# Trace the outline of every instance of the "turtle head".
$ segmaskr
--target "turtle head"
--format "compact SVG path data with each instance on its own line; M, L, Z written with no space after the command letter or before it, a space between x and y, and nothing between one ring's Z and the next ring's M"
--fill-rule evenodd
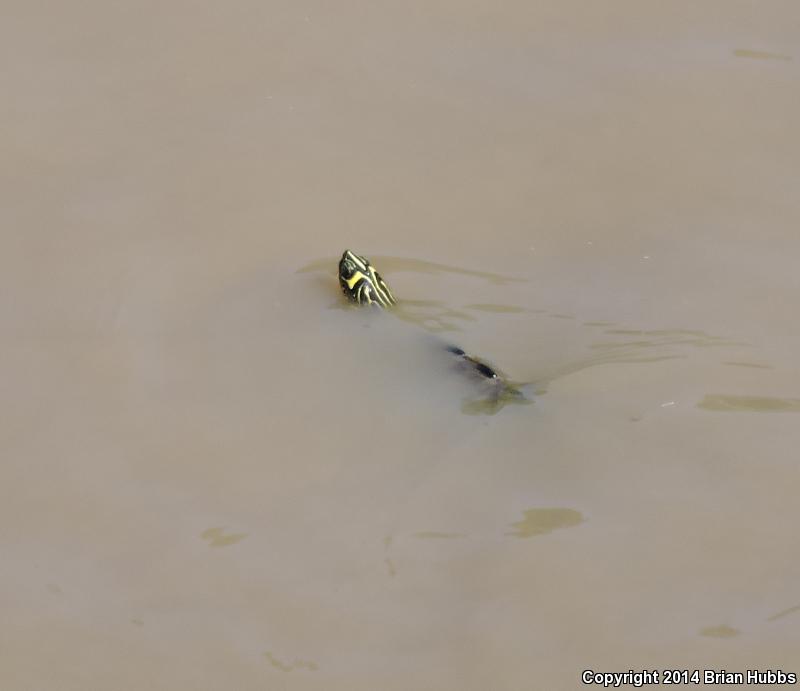
M380 275L365 257L356 254L346 249L339 263L339 280L341 288L348 300L361 305L375 304L385 309L397 303L390 290Z

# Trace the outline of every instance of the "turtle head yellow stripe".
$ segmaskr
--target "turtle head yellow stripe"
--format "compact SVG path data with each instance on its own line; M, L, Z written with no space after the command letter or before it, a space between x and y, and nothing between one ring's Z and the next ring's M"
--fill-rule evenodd
M374 304L384 308L394 305L396 301L390 290L380 275L365 257L356 254L346 249L339 263L339 281L343 292L350 301L363 305Z

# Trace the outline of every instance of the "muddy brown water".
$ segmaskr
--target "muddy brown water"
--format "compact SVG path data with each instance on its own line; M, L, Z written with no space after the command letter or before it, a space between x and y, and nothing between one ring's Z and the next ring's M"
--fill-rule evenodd
M0 483L0 687L11 690L422 689L579 689L582 670L779 668L800 673L799 403L800 181L798 6L792 2L451 3L128 2L26 3L11 0L0 25L2 103L0 328L3 365ZM432 355L436 339L449 339L527 384L534 402L489 414L463 407L464 387ZM334 267L345 246L371 257L404 305L397 316L343 310Z

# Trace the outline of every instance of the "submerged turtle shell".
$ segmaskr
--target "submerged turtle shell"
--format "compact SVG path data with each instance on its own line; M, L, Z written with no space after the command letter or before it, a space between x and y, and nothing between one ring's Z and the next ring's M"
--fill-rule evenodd
M514 384L497 371L478 358L468 354L458 346L451 344L444 344L444 349L454 357L458 368L474 376L486 390L484 398L467 400L461 410L470 413L493 413L509 402L529 402ZM356 254L349 250L345 250L339 263L339 283L344 294L351 302L361 305L375 305L382 308L394 307L397 301L386 283L367 258Z

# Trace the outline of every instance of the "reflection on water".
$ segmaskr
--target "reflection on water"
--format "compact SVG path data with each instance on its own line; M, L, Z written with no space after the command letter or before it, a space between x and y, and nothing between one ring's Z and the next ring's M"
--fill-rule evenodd
M482 279L487 282L494 285L505 285L511 283L525 283L526 279L508 276L496 273L464 268L451 265L404 257L367 255L367 257L374 266L380 267L380 273L385 275L394 272L407 272L419 274L445 274L449 273ZM316 260L308 263L297 269L297 273L316 272L322 272L336 274L339 257Z
M614 328L603 331L605 335L611 336L613 340L605 339L601 341L591 340L586 343L586 349L593 354L589 356L577 356L568 361L553 366L549 372L544 371L534 380L539 394L545 393L552 382L586 369L603 365L647 363L654 363L688 358L690 349L699 348L730 348L747 346L745 344L725 337L712 335L699 330L673 329L640 330L635 329ZM604 322L584 322L584 326L595 328L607 326ZM647 338L633 338L643 336Z
M800 612L800 605L796 605L783 610L769 617L766 621L774 621L798 612Z
M697 404L698 408L719 412L800 412L800 399L734 395L708 394Z
M738 361L730 361L726 362L721 363L729 366L745 367L759 369L774 369L771 365L761 363Z
M518 313L527 312L526 308L512 305L494 304L470 304L464 305L465 308L480 311L496 313Z
M208 542L210 547L222 547L229 546L241 541L248 536L244 533L226 533L226 527L207 528L202 534L201 537Z
M493 415L510 403L528 404L532 401L521 392L521 388L528 386L539 395L546 394L550 383L590 367L613 364L654 363L687 357L686 348L734 348L748 345L735 340L694 329L636 329L622 328L610 321L586 321L582 324L590 329L604 328L604 334L615 340L589 341L585 348L596 353L588 357L577 357L550 367L548 371L541 368L534 381L514 382L502 375L509 385L489 395L467 397L462 401L461 411L468 415ZM467 303L460 309L442 300L400 298L392 313L400 319L432 333L454 332L463 331L463 322L476 322L475 317L463 310L468 309L500 316L506 315L543 314L555 319L576 320L574 315L499 303ZM380 257L380 269L387 277L394 269L420 273L449 273L486 279L490 282L522 280L513 278L414 259L392 257ZM336 259L310 261L299 269L296 273L319 273L335 277ZM354 307L340 299L336 304L337 308Z
M475 317L440 300L419 298L415 299L405 299L391 280L387 279L399 303L393 311L397 317L414 324L430 332L461 331L458 321L474 321ZM407 272L419 274L453 274L482 279L491 284L498 285L515 282L523 282L525 280L492 273L473 270L411 258L391 257L373 257L369 259L380 271L384 277L389 276L394 272ZM325 275L336 276L339 259L331 258L312 261L297 269L296 273L319 273ZM487 303L464 305L464 308L488 312L509 313L525 311L518 307Z
M523 512L523 519L510 525L516 530L506 534L516 537L524 538L547 534L558 529L573 527L581 524L586 520L581 513L573 509L559 508L548 508L546 509L530 509Z
M722 348L747 347L746 343L696 329L637 329L616 327L604 329L603 333L615 339L587 343L588 350L596 352L591 357L577 358L557 366L550 373L541 373L534 382L513 382L498 369L506 385L498 387L484 395L464 397L460 410L466 415L494 415L510 403L528 404L532 401L522 393L521 387L531 385L537 395L544 395L552 382L590 367L612 364L652 363L688 357L685 348ZM475 317L440 300L400 300L393 314L402 320L434 333L462 330L455 322L475 322ZM697 406L702 409L720 411L791 412L800 411L800 400L728 395L707 395ZM403 270L420 273L450 273L482 278L491 282L520 280L414 259L383 257L379 261L390 270ZM552 318L573 320L575 316L542 310L535 310L499 303L469 303L464 308L501 316L543 312ZM302 266L297 273L318 272L335 275L335 260L318 260ZM743 361L724 361L723 364L765 370L771 366ZM582 324L590 328L607 327L613 323L600 321L587 321Z
M265 651L263 655L273 667L283 672L290 672L296 670L316 671L319 669L318 665L313 662L304 660L296 659L290 662L281 661L281 660L269 651Z
M725 346L729 347L747 345L734 340L709 334L702 331L681 329L638 330L617 328L608 330L603 333L615 336L645 336L652 337L645 340L627 341L620 343L597 343L592 345L593 348L617 348L632 345L639 347L664 347L672 345L688 345L696 347L716 347Z
M733 638L739 635L740 631L727 625L721 625L717 626L713 626L704 628L700 630L700 635L713 638Z
M771 60L788 61L792 60L792 57L784 54L758 50L736 49L732 53L737 57L766 60Z
M494 415L509 404L528 404L532 401L526 397L520 388L525 384L511 381L500 369L484 360L464 353L462 349L446 342L444 350L458 356L449 358L456 368L473 381L475 391L463 398L461 410L466 415ZM448 306L443 300L401 300L390 311L393 316L433 333L461 330L451 320L458 320L472 322L477 321L474 316ZM415 260L402 260L406 266L437 267L438 272L445 268L448 272L480 277L497 276ZM480 311L503 314L524 312L524 309L492 304L478 305ZM297 273L316 271L327 273L319 262L313 262L299 269ZM356 311L366 309L340 298L339 303ZM493 372L491 379L478 373L477 367L489 367ZM442 342L437 342L437 348L443 346Z
M461 412L467 415L494 415L510 404L519 405L529 405L534 402L524 394L520 388L523 384L506 380L498 384L491 384L490 388L495 389L476 397L467 397L462 401Z
M475 317L465 312L450 307L439 301L415 300L406 300L400 299L392 313L399 318L433 333L462 331L462 327L457 321L475 321Z

